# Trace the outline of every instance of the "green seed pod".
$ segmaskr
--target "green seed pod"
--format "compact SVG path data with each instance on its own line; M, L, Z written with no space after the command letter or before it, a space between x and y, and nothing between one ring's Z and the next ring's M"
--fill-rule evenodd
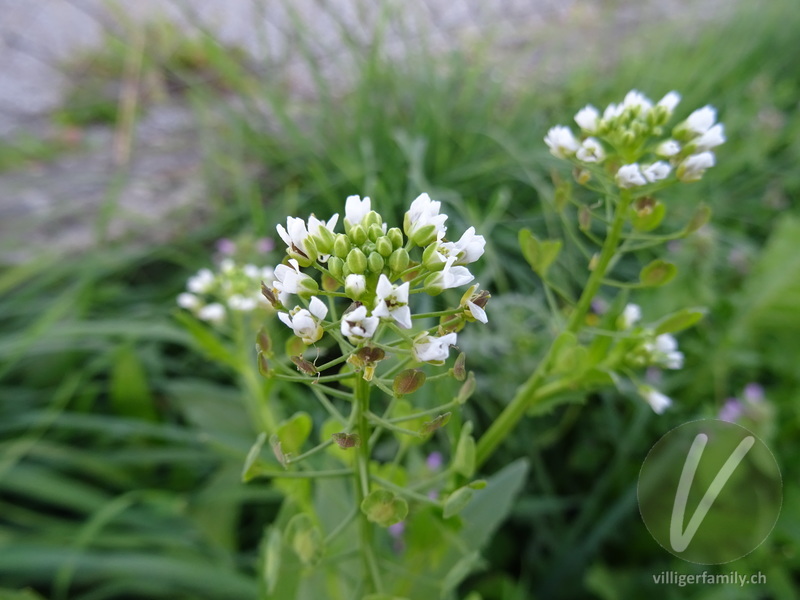
M345 259L347 256L351 248L351 244L350 240L348 236L344 234L338 234L335 239L333 247L333 252L335 256L341 259Z
M392 244L394 249L400 248L404 246L404 240L402 232L398 227L394 227L389 229L386 235L390 240Z
M385 258L387 258L392 254L393 250L393 246L391 240L386 236L380 236L376 241L375 245L378 253Z
M388 263L391 270L395 273L400 273L407 269L410 262L410 258L408 252L403 248L399 248L394 250L389 258Z
M385 262L383 257L377 252L371 252L368 258L368 265L370 272L375 273L381 273L383 269Z
M363 274L366 270L368 266L367 256L358 248L353 248L347 256L347 265L352 273Z

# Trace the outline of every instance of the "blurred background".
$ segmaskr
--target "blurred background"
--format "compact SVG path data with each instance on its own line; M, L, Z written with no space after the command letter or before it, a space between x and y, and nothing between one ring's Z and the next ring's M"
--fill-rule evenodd
M684 306L707 306L709 317L679 338L687 366L676 374L648 373L675 401L672 410L658 417L639 399L611 389L525 423L484 468L488 474L519 457L529 458L532 472L510 518L485 552L487 567L464 582L459 598L478 591L485 600L552 598L798 598L800 571L800 390L800 224L797 199L800 188L800 12L794 1L629 0L429 0L370 2L363 0L152 0L129 3L94 0L0 0L0 588L0 599L258 598L259 543L280 502L280 493L266 483L239 484L241 464L256 434L235 376L209 358L176 320L176 299L191 274L211 263L221 241L270 239L287 214L329 216L352 194L369 195L378 210L397 219L422 190L441 200L459 232L473 223L490 240L476 277L492 294L489 326L461 339L480 386L465 415L483 432L534 367L551 333L541 288L515 246L519 227L560 238L562 217L554 209L554 187L568 175L541 142L550 125L567 123L587 102L602 107L635 88L655 100L674 88L683 95L678 118L707 103L717 106L728 140L705 179L667 194L666 232L682 227L701 201L712 207L712 222L692 236L662 250L681 272L666 288L631 294L649 320ZM773 534L752 554L728 566L704 567L679 561L660 548L643 527L636 503L636 476L649 448L663 433L686 420L713 416L738 403L736 418L770 445L784 473L784 506ZM653 574L727 572L766 574L767 584L747 587L653 585ZM562 259L567 285L583 259L567 252ZM281 259L263 244L251 259L268 266Z

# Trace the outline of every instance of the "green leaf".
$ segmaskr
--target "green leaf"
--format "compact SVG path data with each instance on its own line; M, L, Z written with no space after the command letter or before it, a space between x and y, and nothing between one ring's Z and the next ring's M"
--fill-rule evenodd
M474 474L476 466L475 447L475 441L471 434L472 430L472 423L467 421L462 428L454 456L452 466L453 470L469 479Z
M708 311L703 308L686 308L666 316L659 320L655 327L655 334L658 335L666 333L673 333L681 331L691 327L704 318Z
M260 456L260 453L266 440L266 433L261 432L258 436L255 442L248 452L242 471L242 481L245 482L249 481L257 475L257 470L255 466Z
M458 586L469 574L478 569L483 567L485 563L477 550L461 558L450 570L445 576L442 583L442 587L441 598L445 598L458 587Z
M157 413L145 370L137 354L132 346L126 345L120 348L116 354L111 370L110 387L110 400L117 413L125 416L134 417L149 421L158 421Z
M644 267L640 273L640 280L642 285L650 287L658 287L670 282L677 275L677 267L673 264L661 259L656 259Z
M222 342L213 331L188 313L181 311L175 314L175 318L181 323L191 336L195 343L204 353L208 358L225 364L239 371L240 366L235 357L235 353Z
M284 454L298 454L311 433L313 422L311 416L305 412L297 412L289 418L282 422L277 429L277 436L281 443L281 447Z
M443 510L443 517L446 519L450 518L463 510L471 500L476 490L475 490L468 486L459 488L450 494L445 502Z
M522 229L519 233L519 244L522 251L523 255L533 270L544 279L550 267L557 258L562 248L562 241L558 240L549 240L539 241L529 229Z
M408 506L407 502L390 491L381 489L382 490L375 490L365 497L361 504L361 510L367 517L371 521L383 527L388 527L405 519L408 513Z

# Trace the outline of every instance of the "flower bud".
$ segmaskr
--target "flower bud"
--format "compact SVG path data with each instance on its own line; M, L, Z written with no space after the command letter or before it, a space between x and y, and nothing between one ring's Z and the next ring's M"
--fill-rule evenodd
M341 259L345 259L347 256L351 248L351 244L350 240L348 236L344 234L338 234L335 239L333 247L333 252L335 256Z
M349 274L345 281L345 292L352 300L359 300L363 295L366 290L366 280L364 276L359 274Z
M403 235L401 230L397 227L393 227L388 230L387 235L390 240L392 244L394 249L403 247L404 243Z
M376 250L379 254L385 258L388 258L392 253L394 248L390 239L386 236L381 236L375 241Z
M350 231L349 236L351 240L355 245L359 245L363 244L367 241L368 237L367 231L362 224L358 224L360 225L353 226Z
M370 211L365 217L361 224L362 224L367 231L371 230L373 225L377 225L382 234L382 220L381 215L374 211Z
M373 252L369 254L368 261L368 265L370 272L374 273L378 273L382 272L385 262L383 257L377 252Z
M335 234L331 230L326 227L319 227L316 235L307 239L313 239L318 252L322 254L331 254L336 238Z
M435 242L428 245L423 252L422 259L422 264L430 270L442 270L445 264L437 250L439 246L438 242Z
M438 228L433 224L429 224L419 228L410 236L413 243L418 246L422 247L427 245L436 240Z
M399 274L408 268L410 261L409 253L403 248L397 248L392 253L388 260L388 264L392 272Z
M342 270L344 265L344 261L340 257L332 256L328 262L327 267L332 276L340 281L343 277Z
M319 292L319 287L317 282L309 276L303 275L298 281L298 295L303 298L307 299Z
M351 273L362 274L365 272L368 266L367 258L363 252L358 248L353 248L349 253L346 260L347 266L350 269ZM354 230L361 226L357 226L352 229Z
M313 262L317 260L318 256L320 253L316 245L316 240L311 236L305 237L304 243L308 257L309 263L308 265L300 265L303 266L310 266ZM294 253L290 252L288 253L291 255Z
M374 223L369 226L368 232L368 236L371 241L374 242L383 235L383 230L381 226Z
M428 294L434 296L441 294L444 289L443 285L443 281L440 273L431 273L424 281L424 291Z

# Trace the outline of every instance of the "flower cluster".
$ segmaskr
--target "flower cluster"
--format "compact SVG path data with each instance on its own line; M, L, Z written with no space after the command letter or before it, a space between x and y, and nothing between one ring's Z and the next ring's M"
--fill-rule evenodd
M306 220L289 216L285 225L277 225L277 232L286 245L287 261L276 268L272 279L262 287L262 293L280 312L279 317L305 344L313 344L321 339L326 330L336 331L353 346L365 345L379 335L382 324L401 333L412 329L411 295L422 292L433 295L474 282L474 277L467 266L480 258L484 252L485 239L470 226L457 240L447 237L447 215L441 212L441 203L423 193L414 200L405 214L403 228L388 227L379 213L372 210L370 197L351 196L346 198L342 232L335 232L340 221L337 213L325 222L312 215ZM484 308L489 297L487 292L478 290L477 284L470 288L457 308L447 311L447 318L433 335L426 329L413 339L412 354L420 362L441 363L448 357L450 347L456 344L457 331L468 321L488 322ZM347 297L351 303L339 320L338 327L324 327L328 309L318 296ZM320 282L302 269L310 267L322 274Z
M575 120L580 129L580 136L576 137L569 127L559 125L550 129L544 139L554 157L572 161L578 168L578 179L584 184L603 162L606 171L622 189L642 188L675 180L689 182L700 180L705 171L716 163L713 149L726 141L722 124L716 123L716 110L709 105L696 110L671 130L671 135L666 135L666 126L680 100L680 95L672 90L655 104L639 92L633 89L625 97L622 103L608 105L603 112L589 104L575 115Z
M176 300L180 307L189 310L202 320L217 324L223 322L230 311L249 312L259 307L268 306L265 300L258 292L260 280L271 279L274 273L272 267L259 267L252 264L239 265L229 258L221 260L217 271L206 268L200 270L188 279L186 292L180 293Z

